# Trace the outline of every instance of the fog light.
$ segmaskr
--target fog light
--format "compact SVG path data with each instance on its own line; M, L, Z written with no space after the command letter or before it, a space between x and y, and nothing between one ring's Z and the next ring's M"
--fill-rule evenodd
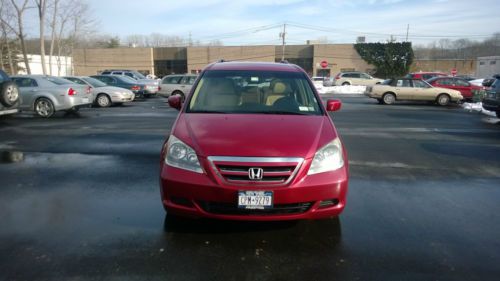
M193 203L190 200L186 198L178 197L171 197L171 202L177 205L179 205L187 207L194 207Z
M324 200L320 202L319 207L320 208L325 208L334 206L338 204L339 203L338 199L331 199L327 200Z

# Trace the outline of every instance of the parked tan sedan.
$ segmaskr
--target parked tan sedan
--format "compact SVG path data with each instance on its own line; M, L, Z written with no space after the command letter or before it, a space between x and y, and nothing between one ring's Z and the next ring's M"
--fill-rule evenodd
M396 79L392 79L386 80L381 84L367 87L365 94L370 97L378 100L382 104L392 104L399 100L431 101L443 106L447 105L451 102L457 102L463 99L463 98L460 92L452 89L438 88L434 87L424 81L419 79L398 78Z

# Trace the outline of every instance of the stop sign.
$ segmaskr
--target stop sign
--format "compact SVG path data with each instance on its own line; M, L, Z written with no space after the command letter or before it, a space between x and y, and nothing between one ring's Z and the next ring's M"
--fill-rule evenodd
M457 73L456 67L455 69L454 67L451 71L452 76L455 76Z
M323 68L326 68L328 66L328 62L325 60L324 60L320 62L320 66Z

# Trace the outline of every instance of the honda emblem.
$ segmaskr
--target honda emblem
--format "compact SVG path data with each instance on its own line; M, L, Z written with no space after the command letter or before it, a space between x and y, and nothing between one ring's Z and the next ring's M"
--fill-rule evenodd
M250 181L251 180L262 180L263 176L263 169L261 168L250 168L248 172Z

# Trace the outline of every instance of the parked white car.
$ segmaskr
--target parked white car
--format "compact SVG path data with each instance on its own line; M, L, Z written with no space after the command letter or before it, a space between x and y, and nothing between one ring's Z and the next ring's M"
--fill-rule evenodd
M335 77L335 85L339 86L341 85L343 86L350 85L371 86L383 82L383 79L381 79L375 78L370 75L366 73L360 72L340 72L342 73L338 73Z
M193 85L197 78L197 75L190 74L180 75L172 74L174 75L168 75L164 77L161 81L160 88L158 95L165 97L168 97L172 95L180 95L184 99L189 93Z
M59 77L39 75L20 75L10 77L18 86L22 101L21 106L21 111L33 111L38 115L46 118L50 117L57 111L77 112L80 107L90 107L92 100L92 95L90 91L90 87L76 84L68 80Z
M114 104L122 104L126 102L132 102L135 98L135 94L130 90L118 87L110 86L94 78L86 76L66 76L64 78L78 84L82 85L86 85L91 87L91 91L94 103L101 107L108 107Z
M470 80L469 83L470 83L477 86L483 86L483 84L482 84L485 79L473 79L475 80Z

